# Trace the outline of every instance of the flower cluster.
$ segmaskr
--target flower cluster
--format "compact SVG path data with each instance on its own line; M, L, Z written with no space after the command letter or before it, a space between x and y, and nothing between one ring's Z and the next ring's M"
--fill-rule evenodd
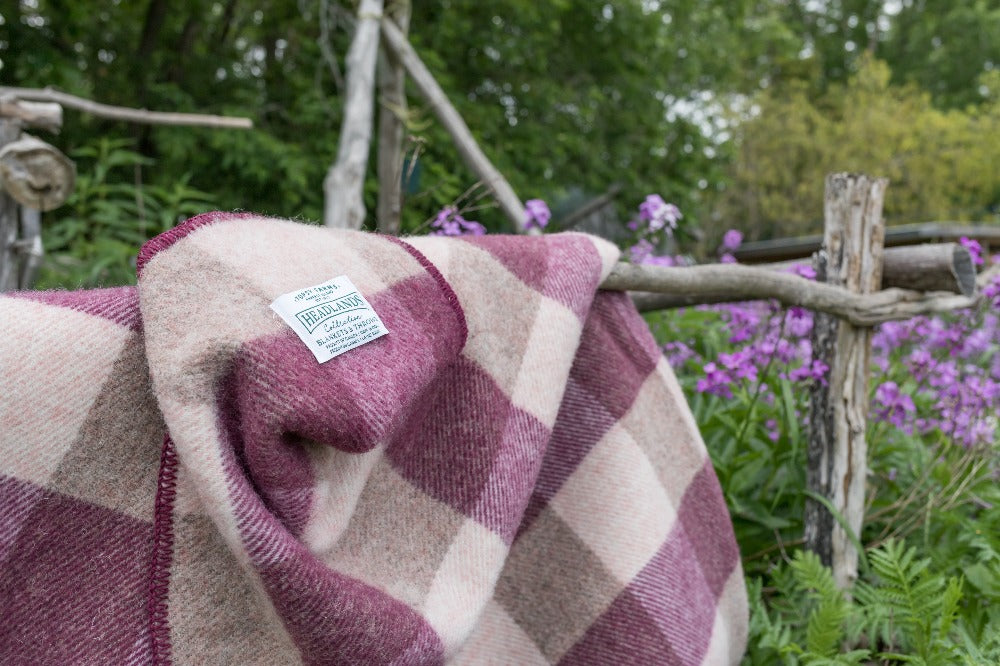
M678 207L671 203L667 203L659 194L649 194L638 207L638 215L627 224L628 228L637 234L634 242L627 250L627 255L631 263L666 266L684 265L686 262L683 257L657 254L657 248L663 244L664 240L672 236L683 216Z
M658 194L649 194L639 206L639 220L646 223L649 230L655 232L665 228L671 232L677 228L678 221L683 217L678 207L672 203L668 203Z
M909 435L923 436L938 432L961 446L972 447L993 441L997 435L1000 393L1000 275L984 288L984 304L979 310L918 317L898 322L888 322L876 328L872 340L872 399L870 418ZM783 310L773 303L753 302L700 308L718 313L728 335L728 348L705 357L699 354L697 341L671 342L664 346L664 352L674 367L684 367L697 374L696 392L732 399L735 391L758 392L765 403L773 402L772 385L777 378L799 383L826 382L829 369L823 362L812 358L811 339L813 313L800 307ZM815 278L813 270L798 266L791 271L806 278ZM776 424L767 425L768 438L775 432ZM800 423L807 423L806 413L797 416Z
M486 231L485 227L478 222L466 220L455 207L450 206L440 210L431 223L431 227L435 230L429 234L441 236L484 235Z
M810 312L800 308L782 309L774 302L753 302L701 307L718 313L727 331L730 351L724 351L706 359L694 354L687 355L683 362L692 362L703 374L695 385L698 392L730 398L736 390L761 393L765 402L773 402L772 383L777 379L806 384L813 382L825 383L829 368L821 361L812 359L811 335L813 320ZM672 349L665 349L669 360L676 365L676 361Z

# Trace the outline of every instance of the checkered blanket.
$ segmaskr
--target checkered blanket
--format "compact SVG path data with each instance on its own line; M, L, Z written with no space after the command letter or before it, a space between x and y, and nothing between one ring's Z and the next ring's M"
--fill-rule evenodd
M139 288L5 294L0 300L0 658L3 664L726 664L740 661L746 638L746 600L739 556L718 483L676 380L626 295L595 290L618 256L610 245L585 235L396 239L238 214L207 214L149 242L139 255ZM276 296L347 274L382 319L389 333L321 364L269 306Z

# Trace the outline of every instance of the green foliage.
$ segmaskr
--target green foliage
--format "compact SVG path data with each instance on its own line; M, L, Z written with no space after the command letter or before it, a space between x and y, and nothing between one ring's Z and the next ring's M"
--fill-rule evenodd
M151 166L153 161L127 148L129 141L100 139L93 145L78 149L72 155L83 167L78 175L76 187L61 217L43 227L43 242L54 259L46 263L39 281L40 288L60 286L87 287L135 283L135 259L139 246L151 237L169 229L188 217L214 208L210 196L189 186L185 177L168 187L142 184L142 168Z
M739 149L731 168L731 184L717 202L716 217L722 226L714 231L718 236L732 220L742 219L751 238L766 238L820 232L822 225L822 205L825 174L840 171L862 172L888 177L891 183L885 199L885 217L890 224L931 220L971 220L996 219L1000 196L995 176L995 156L1000 150L1000 100L965 110L942 110L935 107L929 94L915 87L890 85L891 72L884 62L863 60L859 70L846 84L834 84L822 98L811 97L807 86L790 84L759 98L759 112L740 127L737 138Z
M867 170L891 177L887 213L906 222L940 215L965 219L994 216L1000 196L993 174L1000 124L996 63L1000 61L1000 9L982 0L829 0L630 0L614 3L449 0L414 4L410 39L488 154L524 199L570 200L575 192L591 197L620 182L620 218L649 192L658 192L685 211L683 237L697 226L722 230L737 221L750 238L814 229L820 214L822 179L827 170ZM102 137L132 140L131 149L157 162L144 173L145 183L169 188L182 179L227 209L237 208L312 220L321 217L323 176L335 154L342 113L342 85L356 2L273 0L262 4L192 0L174 6L163 0L121 3L110 10L101 3L40 0L8 3L0 12L0 84L57 88L110 103L136 107L246 115L256 122L252 132L123 125L69 111L58 144L67 154ZM410 89L407 156L418 168L403 206L404 230L413 231L476 182L422 100ZM510 229L509 222L484 199L475 216L494 231ZM373 212L377 187L373 160L365 184L365 205ZM871 55L888 64L889 72L868 65Z
M962 580L930 569L930 559L918 559L915 548L908 548L901 542L891 541L867 552L872 568L871 580L859 582L850 595L835 586L831 571L822 565L815 554L799 550L790 561L772 573L773 586L767 599L761 579L749 580L751 642L743 664L827 665L872 663L872 658L881 664L919 664L923 666L943 666L960 663L992 664L1000 657L1000 645L993 639L978 643L970 640L959 609L966 601Z
M845 596L834 588L830 574L813 555L801 551L806 479L806 428L800 415L807 412L808 390L778 374L788 368L766 366L757 378L732 386L732 397L713 396L696 388L705 362L733 349L730 338L736 330L723 308L687 308L680 311L652 313L646 316L658 339L665 342L685 341L695 355L675 366L717 472L741 551L751 605L750 638L745 664L1000 664L1000 453L998 442L965 447L952 441L939 431L915 432L872 418L867 433L870 466L865 525L859 539L868 553L857 585ZM884 365L874 368L873 390L880 382L895 381L902 392L915 398L916 414L931 414L933 406L906 363L912 348L899 343L886 352ZM996 317L992 311L955 315L970 332L983 327L982 317ZM997 348L991 343L983 353L962 361L989 368Z

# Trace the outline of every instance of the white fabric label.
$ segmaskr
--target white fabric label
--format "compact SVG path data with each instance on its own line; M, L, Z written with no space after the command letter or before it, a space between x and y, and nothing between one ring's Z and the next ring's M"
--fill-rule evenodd
M338 276L327 282L281 295L270 306L296 333L312 352L319 363L323 363L345 352L389 333L379 317L347 276Z

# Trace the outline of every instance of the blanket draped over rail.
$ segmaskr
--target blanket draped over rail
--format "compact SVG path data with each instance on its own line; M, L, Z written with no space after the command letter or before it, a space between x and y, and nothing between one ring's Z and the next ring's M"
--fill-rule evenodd
M241 214L202 215L147 243L138 257L138 288L4 294L0 301L0 662L6 664L723 664L739 662L746 639L746 596L736 543L716 477L677 382L627 295L596 291L618 255L608 243L581 234L511 237L393 239ZM389 333L321 364L268 305L281 294L323 283L346 274L385 323Z

